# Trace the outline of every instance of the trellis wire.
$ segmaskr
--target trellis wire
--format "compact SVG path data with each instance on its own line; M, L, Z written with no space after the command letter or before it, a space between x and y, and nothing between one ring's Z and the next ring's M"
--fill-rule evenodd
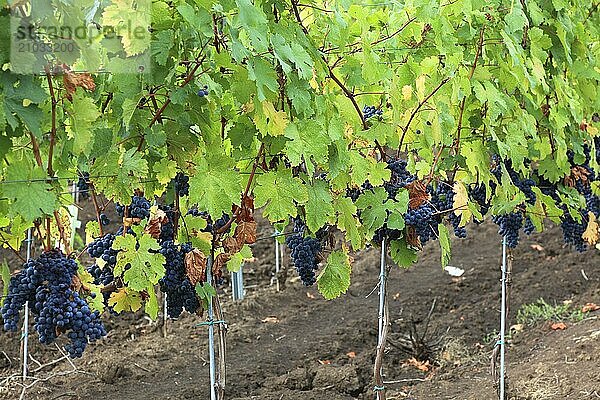
M24 321L22 334L23 346L23 353L22 376L24 382L27 379L28 365L28 347L29 325L29 302L26 300L24 310ZM27 232L27 247L26 258L28 262L31 257L32 232L30 227Z
M216 392L215 363L214 333L214 312L212 302L212 298L210 298L208 302L208 325L209 357L210 379L210 390L211 400L217 400ZM213 258L211 254L208 259L207 265L206 276L206 281L212 285L212 270Z
M499 394L499 400L505 400L505 345L506 311L506 290L507 252L507 248L506 237L503 237L502 246L502 277L501 282L502 286L501 293L502 291L501 302L501 313L500 336L500 371Z

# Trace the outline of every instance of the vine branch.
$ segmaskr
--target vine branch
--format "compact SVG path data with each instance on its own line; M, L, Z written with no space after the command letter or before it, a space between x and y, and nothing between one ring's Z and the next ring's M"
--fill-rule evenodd
M401 137L396 155L398 157L402 147L404 139L412 121L423 105L428 102L431 97L438 91L440 90L443 85L447 83L451 79L448 77L446 77L421 101L413 111L410 116L408 121L403 128L403 132Z
M52 169L53 150L55 144L56 130L56 110L57 100L52 80L52 77L48 68L48 66L45 67L45 72L51 98L51 121L50 142L49 146L48 159L47 172L50 179L54 174L53 167Z

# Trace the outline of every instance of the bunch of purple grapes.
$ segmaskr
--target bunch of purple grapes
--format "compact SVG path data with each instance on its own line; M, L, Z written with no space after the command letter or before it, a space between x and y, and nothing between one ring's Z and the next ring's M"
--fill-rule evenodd
M88 343L96 341L106 335L106 331L100 320L98 311L91 311L86 301L75 291L71 289L71 283L77 271L77 263L57 250L42 253L38 259L32 259L26 262L23 269L16 275L12 277L9 283L9 293L1 310L5 330L15 331L20 317L20 311L27 301L32 305L31 310L34 315L35 328L39 335L40 342L44 344L53 343L59 335L65 333L72 343L65 347L71 358L81 357Z

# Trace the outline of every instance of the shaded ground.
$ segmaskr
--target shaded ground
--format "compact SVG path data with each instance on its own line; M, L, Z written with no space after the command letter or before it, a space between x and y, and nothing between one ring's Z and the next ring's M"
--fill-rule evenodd
M377 249L367 250L354 255L353 283L347 295L327 303L314 289L303 287L290 269L285 290L278 293L270 285L274 262L273 240L258 241L254 249L257 261L245 266L247 297L242 303L231 302L228 288L221 289L223 308L228 324L227 382L226 399L262 399L373 399L372 368L377 337L377 294L367 297L377 283L379 258ZM470 228L468 240L454 240L452 265L467 270L462 278L452 278L440 268L436 245L426 247L419 263L409 270L392 269L389 282L390 304L390 344L384 360L386 380L399 382L387 384L389 399L494 399L496 395L489 373L491 351L499 323L500 239L493 224L484 224ZM78 373L66 360L44 368L36 374L43 378L48 372L65 374L37 384L27 391L27 399L208 399L208 376L206 327L194 327L202 318L189 315L168 323L169 335L163 339L158 325L140 316L130 316L105 318L109 336L99 344L90 346L82 359L73 361ZM597 311L583 321L560 331L552 331L547 324L525 329L512 338L508 355L511 399L600 399L600 319ZM577 308L587 302L600 303L600 255L595 250L580 255L563 247L559 230L551 229L524 241L515 252L512 292L512 310L543 297L549 303L571 300ZM406 363L407 356L394 346L405 333L410 320L424 321L435 297L436 305L430 323L430 336L437 337L443 333L446 346L439 358L441 365L432 372L422 372ZM4 377L19 372L19 334L1 333L0 341L0 376ZM60 357L59 349L39 345L33 339L32 356L42 364ZM5 384L0 379L0 397L18 398L22 390L17 383ZM531 244L540 244L544 249L532 249ZM263 236L270 233L265 226ZM423 330L423 321L416 328Z

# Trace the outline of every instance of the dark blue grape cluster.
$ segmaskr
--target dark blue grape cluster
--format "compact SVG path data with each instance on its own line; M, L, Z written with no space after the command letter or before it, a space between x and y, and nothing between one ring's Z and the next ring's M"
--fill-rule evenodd
M498 225L499 229L498 233L506 239L506 243L509 248L514 248L518 245L519 241L519 230L523 227L524 221L523 214L520 212L513 212L506 214L492 216L492 221Z
M209 94L208 87L207 85L204 85L197 93L198 96L203 97L207 96Z
M438 228L437 230L438 223L434 215L436 211L429 203L425 203L414 209L409 209L406 213L404 218L407 225L413 228L421 243L424 244L432 238L436 238L438 235Z
M196 209L192 209L187 212L194 216L198 216L207 219L207 226L202 231L210 233L215 233L225 226L229 221L231 217L227 214L223 214L220 218L213 222L211 216L206 212L201 212ZM227 233L230 229L230 226L226 231Z
M431 202L438 211L439 218L438 219L438 223L442 223L441 213L446 213L448 220L452 225L455 236L459 238L467 238L467 231L465 227L460 225L461 221L461 217L456 214L453 209L454 207L454 198L455 194L453 186L445 182L439 182L439 183L434 192L433 190Z
M136 195L132 196L132 200L131 204L127 207L127 211L128 215L126 217L134 218L138 218L142 219L150 217L150 212L151 204L145 197ZM117 202L116 207L116 211L119 216L123 217L125 213L125 206Z
M161 225L161 231L159 236L159 240L163 241L168 240L175 240L174 235L175 235L173 222L175 217L175 211L169 206L159 206L160 210L164 211L169 221Z
M89 172L84 172L79 174L78 182L77 183L77 187L79 192L79 196L83 199L87 199L89 196L90 187Z
M106 226L110 224L110 219L105 215L107 214L101 213L100 216L100 221L103 226Z
M180 172L178 172L173 180L173 182L174 188L178 196L182 197L185 196L189 195L189 176L186 175Z
M112 249L112 245L115 239L115 235L111 234L106 234L101 237L96 239L88 245L87 251L89 255L93 258L101 258L105 262L113 265L116 263L116 259L117 251Z
M383 115L383 111L381 109L377 108L374 106L364 106L363 109L363 114L365 119L369 119L375 116L379 117Z
M167 294L167 315L172 318L178 318L184 310L194 314L200 307L200 303L197 297L194 287L187 276L184 262L185 258L185 254L192 250L191 244L183 244L178 246L172 241L167 240L162 242L160 252L165 258L165 276L158 281L162 292Z
M71 358L81 357L88 343L100 339L106 335L106 331L100 320L98 311L91 311L84 298L70 288L73 278L77 271L77 264L73 259L65 257L60 251L49 251L41 254L38 259L32 259L25 263L23 268L18 274L11 278L9 285L9 293L1 310L5 330L16 331L20 312L26 301L30 302L35 324L35 328L39 335L40 342L44 344L52 344L59 335L66 334L71 343L65 347Z
M315 273L318 267L318 255L321 250L321 244L318 239L310 237L303 237L301 233L297 233L287 237L286 240L287 247L291 250L291 257L297 272L305 286L312 286L316 281L316 275Z

